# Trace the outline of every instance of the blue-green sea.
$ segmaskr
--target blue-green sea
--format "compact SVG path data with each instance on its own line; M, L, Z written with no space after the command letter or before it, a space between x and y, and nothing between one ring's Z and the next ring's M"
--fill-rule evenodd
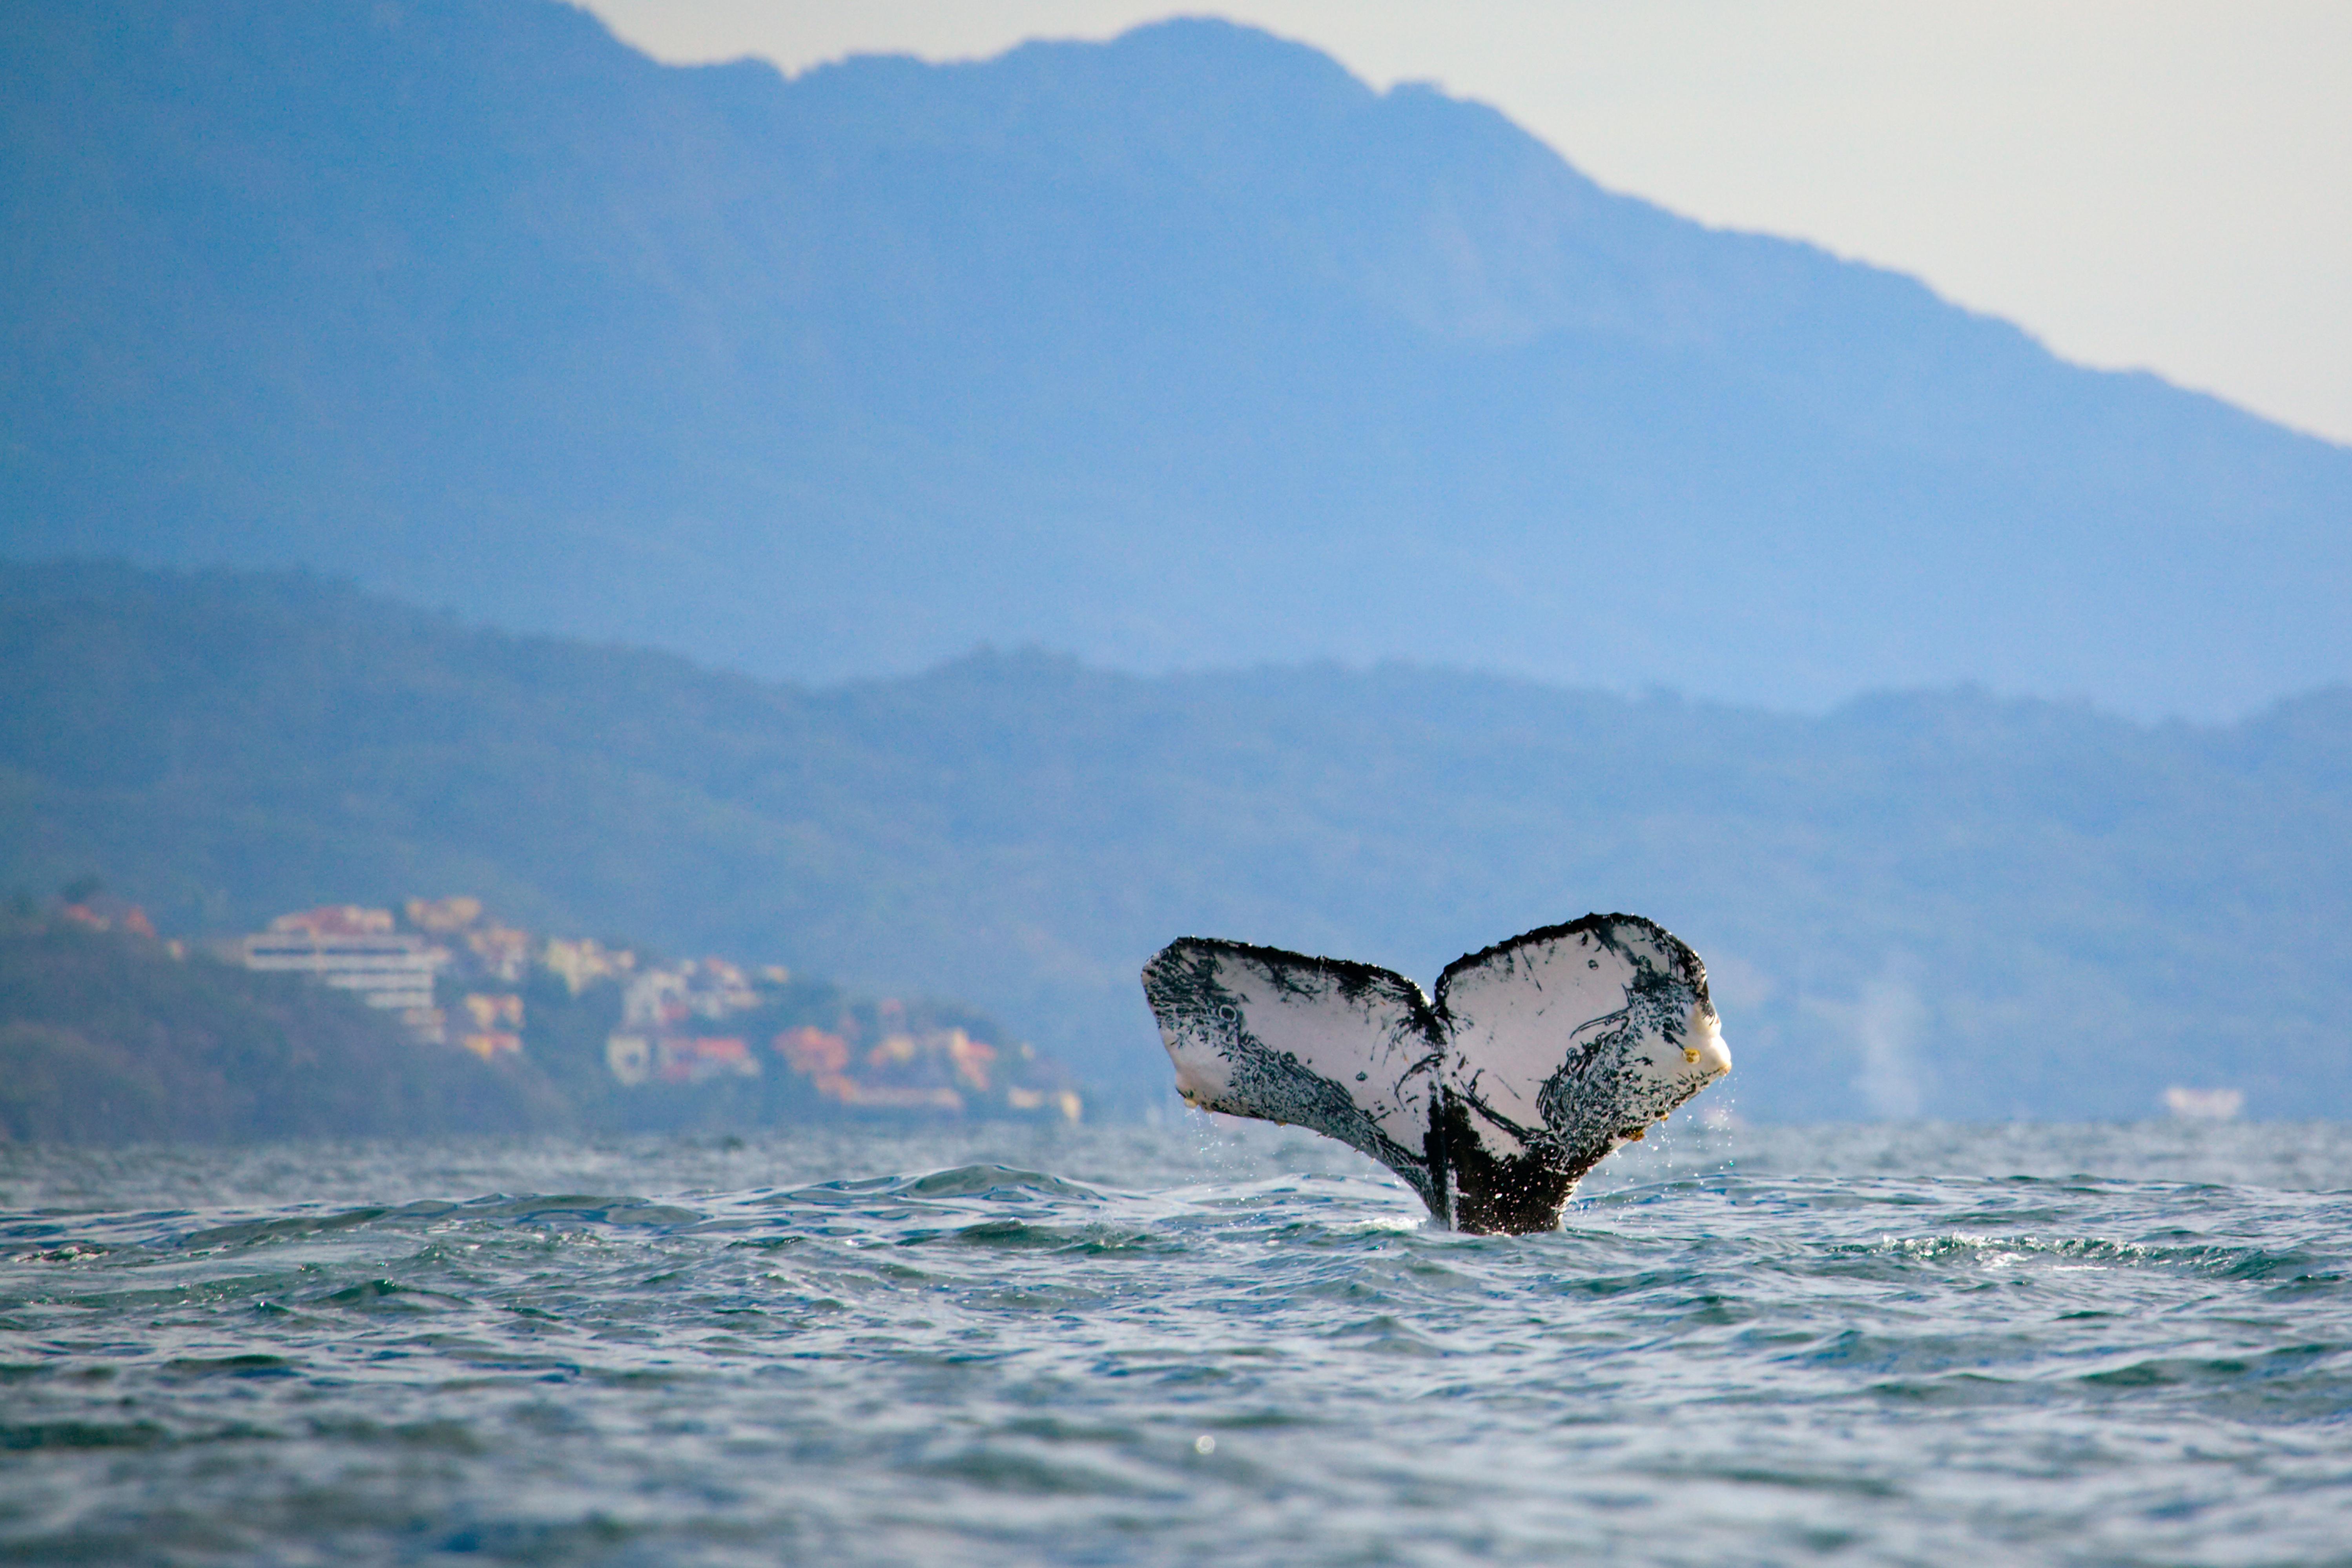
M1555 1235L1475 1238L1431 1231L1412 1197L1378 1168L1312 1135L1197 1116L1151 1126L818 1130L734 1139L95 1151L0 1148L0 1561L106 1563L1488 1563L2352 1564L2352 1131L2288 1125L1708 1130L1681 1121L1596 1171Z

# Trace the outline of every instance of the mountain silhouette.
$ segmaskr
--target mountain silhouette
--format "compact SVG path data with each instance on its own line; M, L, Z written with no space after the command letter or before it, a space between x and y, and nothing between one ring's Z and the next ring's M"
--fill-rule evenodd
M2310 693L2230 724L2135 723L2088 707L1954 690L1867 697L1815 717L1587 691L1393 664L1134 677L1029 650L971 655L915 677L814 688L707 670L670 654L499 634L300 575L0 566L0 897L96 876L175 936L250 931L287 909L471 892L532 930L617 933L670 952L780 962L877 995L961 997L1129 1104L1166 1104L1170 1070L1137 978L1151 952L1187 932L1378 962L1423 982L1493 937L1598 911L1638 909L1701 953L1738 1068L1720 1091L1749 1117L2140 1118L2161 1113L2167 1087L2237 1089L2255 1117L2352 1116L2352 687Z
M0 552L254 567L300 564L509 627L655 645L763 676L816 679L912 670L982 643L1035 643L1128 669L1391 657L1769 705L1823 705L1862 689L1966 680L2155 713L2224 716L2352 673L2352 453L2142 375L2071 367L2008 324L1951 307L1913 280L1782 240L1711 229L1601 188L1494 110L1413 85L1377 92L1313 49L1217 21L1171 21L1101 44L1034 44L973 65L861 57L786 79L763 64L665 68L548 0L19 0L0 29Z

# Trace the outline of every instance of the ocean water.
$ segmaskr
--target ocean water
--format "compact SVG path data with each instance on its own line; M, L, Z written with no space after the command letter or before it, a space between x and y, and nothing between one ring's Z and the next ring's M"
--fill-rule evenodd
M839 1130L753 1139L102 1152L0 1148L0 1560L116 1563L1608 1563L2352 1564L2352 1131L2326 1125L1665 1130L1597 1171L1555 1235L1476 1238L1429 1232L1412 1196L1376 1167L1309 1135L1194 1115L1160 1127Z

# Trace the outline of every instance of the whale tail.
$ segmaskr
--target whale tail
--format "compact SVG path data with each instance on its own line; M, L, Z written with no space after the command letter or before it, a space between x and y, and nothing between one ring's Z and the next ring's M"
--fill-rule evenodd
M1180 938L1146 964L1142 982L1185 1100L1204 1109L1304 1126L1343 1142L1393 1169L1423 1200L1437 1224L1479 1233L1550 1229L1581 1174L1729 1069L1700 959L1668 931L1640 916L1596 914L1513 938L1447 965L1432 1001L1410 979L1374 966L1211 939Z

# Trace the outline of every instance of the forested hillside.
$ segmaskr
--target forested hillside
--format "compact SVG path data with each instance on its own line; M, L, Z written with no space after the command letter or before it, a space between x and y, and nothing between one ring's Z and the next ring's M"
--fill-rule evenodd
M811 689L708 672L668 655L491 634L311 579L11 567L0 596L0 880L37 892L90 873L148 907L168 932L241 929L275 911L331 899L385 903L416 891L473 892L535 928L633 932L679 950L753 952L884 994L963 996L1100 1085L1132 1097L1161 1092L1166 1068L1135 984L1140 961L1171 936L1202 931L1383 962L1428 980L1446 959L1521 929L1598 909L1650 913L1708 958L1736 1059L1732 1099L1745 1115L2142 1116L2168 1085L2242 1088L2257 1115L2352 1115L2352 690L2322 690L2232 725L2136 724L2080 706L2000 700L1966 689L1868 698L1817 719L1576 691L1422 668L1312 666L1140 679L1032 652L981 652L916 678Z
M1710 230L1595 184L1494 111L1415 86L1378 93L1309 47L1199 19L954 66L861 58L785 80L763 65L664 68L554 0L16 0L0 33L0 552L320 569L491 625L673 648L727 668L801 679L909 672L986 642L1044 645L1130 670L1384 657L1793 708L1879 689L1971 680L2146 713L2226 717L2352 673L2352 454L2143 376L2089 373L1901 278L1781 240Z
M548 1130L573 1124L569 1105L536 1069L490 1066L451 1046L420 1046L387 1015L290 975L257 974L201 956L170 955L159 942L39 922L18 914L0 920L0 1142L105 1142L308 1137L369 1137Z

